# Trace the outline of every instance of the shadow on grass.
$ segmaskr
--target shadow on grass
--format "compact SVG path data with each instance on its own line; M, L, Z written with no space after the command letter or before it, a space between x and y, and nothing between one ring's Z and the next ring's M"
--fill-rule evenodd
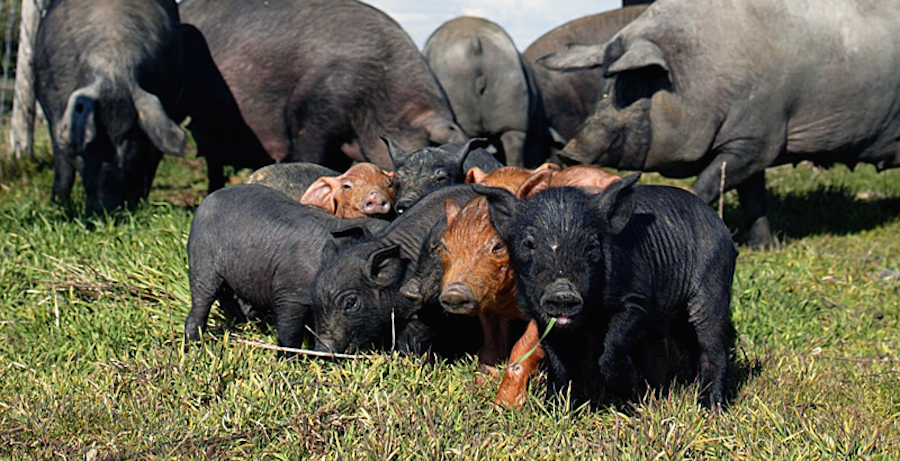
M780 240L785 241L820 235L840 235L853 234L873 229L900 218L900 197L891 197L869 193L856 193L845 187L824 186L815 190L792 192L781 195L769 194L767 198L769 219L774 233ZM746 229L742 208L734 203L724 208L725 221L731 229L737 242L746 242Z

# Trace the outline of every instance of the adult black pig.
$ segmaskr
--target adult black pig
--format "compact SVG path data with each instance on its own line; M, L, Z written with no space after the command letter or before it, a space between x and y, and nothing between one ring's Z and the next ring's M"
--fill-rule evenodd
M478 194L472 185L453 185L438 190L428 195L376 234L357 243L343 246L324 264L316 278L315 293L315 313L318 350L340 352L361 348L374 342L390 345L393 338L398 349L418 353L430 348L438 352L447 354L458 351L476 352L480 342L481 333L477 318L445 315L439 304L429 305L409 300L401 292L401 286L411 278L419 263L426 240L444 221L444 200L464 201ZM434 287L439 292L441 273L430 273L437 281L429 280L422 284Z
M467 138L455 122L445 96L414 43L398 24L380 11L363 3L350 0L187 0L180 5L183 21L197 27L205 37L214 60L231 91L243 117L271 157L279 161L301 161L322 164L343 172L351 159L369 161L385 169L392 168L387 152L378 135L386 134L406 149L463 141Z
M302 205L279 191L257 184L240 184L221 189L207 196L200 204L193 219L187 245L192 306L185 323L184 333L187 340L197 340L206 324L213 301L218 299L220 304L231 302L236 296L244 307L249 304L261 318L269 313L274 314L279 345L297 348L302 346L306 314L311 306L314 278L322 261L327 257L326 250L384 227L385 221L366 218L338 218L321 209Z
M576 136L565 146L563 154L574 161L634 170L657 171L669 177L697 176L692 188L707 203L718 197L723 168L725 190L736 188L750 227L749 244L757 246L773 240L766 212L764 171L769 166L806 160L822 165L872 163L879 169L900 166L900 49L884 46L900 41L900 0L861 3L855 0L804 2L781 0L720 0L697 2L658 0L606 44L574 48L544 61L553 68L602 67L611 84Z
M634 186L639 174L615 182L594 197L572 187L550 188L521 203L505 191L489 195L491 222L508 245L522 312L536 320L542 332L553 319L555 324L543 343L549 365L548 395L554 396L570 382L576 387L583 386L598 378L607 389L626 396L633 390L636 362L648 359L643 368L647 380L660 385L661 378L651 379L664 368L666 353L658 349L669 337L681 340L691 354L700 378L700 403L708 408L723 404L723 387L733 339L730 316L731 287L737 253L727 227L709 206L684 189L664 186Z
M54 151L54 168L53 197L65 201L69 199L77 170L82 178L90 210L111 209L126 203L133 205L148 195L162 152L181 155L185 142L185 134L167 112L175 109L181 90L182 46L177 9L174 0L58 0L50 4L37 32L34 56L36 94L47 118Z
M577 130L594 108L605 80L602 69L592 69L575 72L554 72L537 63L539 59L549 54L563 51L573 45L587 45L603 43L646 9L645 5L619 9L583 17L565 23L544 34L527 47L522 54L523 60L531 65L535 79L540 89L544 113L552 133L560 148L576 134Z
M436 190L450 185L463 183L469 168L477 167L490 172L504 165L485 150L488 141L483 138L473 138L461 143L452 143L435 147L425 147L406 152L387 137L383 137L395 170L394 185L396 212L402 213L422 198Z
M540 93L529 63L523 60L509 35L496 23L482 18L463 16L444 22L427 40L422 53L445 92L457 121L469 136L487 137L498 150L498 154L507 165L534 167L544 162L549 153L549 137L541 104Z

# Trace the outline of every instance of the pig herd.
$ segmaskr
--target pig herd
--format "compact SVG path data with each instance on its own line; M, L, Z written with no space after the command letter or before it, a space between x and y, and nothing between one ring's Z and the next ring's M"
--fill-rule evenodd
M500 25L470 16L449 21L432 34L421 53L400 26L381 11L355 0L139 0L53 0L45 11L35 42L36 93L48 120L54 152L53 198L67 202L77 174L83 181L89 209L109 209L146 199L163 153L182 154L188 128L206 162L210 192L195 211L187 247L192 305L183 329L187 341L200 340L214 302L230 317L272 322L285 349L311 344L319 351L335 353L374 348L451 357L478 354L478 381L501 379L496 402L511 407L522 405L529 376L544 362L550 399L571 386L589 399L601 392L628 397L643 385L661 387L671 380L670 363L687 355L700 384L699 404L712 408L725 404L724 384L734 340L729 305L737 252L728 229L708 205L724 190L736 189L747 219L750 246L770 245L773 236L766 216L765 167L808 159L819 164L868 162L880 169L900 166L900 53L887 45L900 39L900 0L804 2L781 0L664 0L580 18L546 33L520 54ZM600 166L696 178L692 190L637 184L640 172L623 178ZM255 169L245 184L226 186L225 166Z

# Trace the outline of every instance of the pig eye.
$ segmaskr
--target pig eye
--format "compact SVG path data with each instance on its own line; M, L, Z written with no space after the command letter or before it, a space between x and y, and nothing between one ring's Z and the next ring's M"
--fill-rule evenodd
M341 299L340 304L343 310L348 312L352 312L358 310L362 304L360 299L358 295L354 294L350 294L345 296Z
M345 190L349 190L353 187L348 183L346 183L343 185L343 189Z
M501 255L506 252L506 246L504 242L503 241L499 241L493 246L491 250L492 254L497 255Z
M449 178L449 177L446 171L440 170L436 170L433 174L432 176L434 181L441 182L446 182Z

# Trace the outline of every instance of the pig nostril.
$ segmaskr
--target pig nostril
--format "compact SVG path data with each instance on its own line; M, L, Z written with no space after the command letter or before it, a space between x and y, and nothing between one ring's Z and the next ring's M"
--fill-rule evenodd
M449 289L443 291L439 298L440 303L443 308L449 312L454 313L469 313L473 311L478 307L473 293L466 286L460 286Z

